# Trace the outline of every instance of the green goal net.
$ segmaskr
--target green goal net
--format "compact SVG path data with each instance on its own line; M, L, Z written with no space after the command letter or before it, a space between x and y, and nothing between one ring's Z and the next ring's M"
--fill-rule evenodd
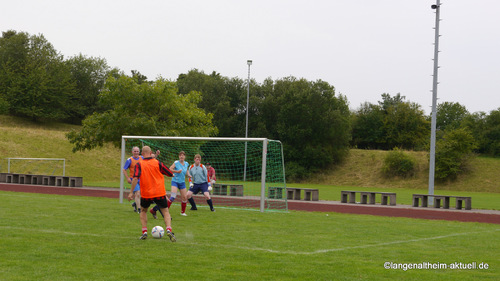
M199 153L202 158L201 164L210 163L216 173L216 182L212 187L211 196L215 206L241 208L255 208L261 211L272 210L287 211L286 189L283 150L281 142L262 138L212 138L123 136L122 141L122 168L134 145L140 148L146 145L151 147L152 151L160 150L159 160L169 167L179 158L179 152L184 151L186 155L185 159L190 165L194 163L194 156ZM124 185L129 190L126 180L122 177L120 192L120 202L123 202ZM203 195L199 194L193 197L203 205L204 199ZM170 178L166 177L166 191L170 193ZM176 200L173 205L178 204L181 200ZM190 187L186 177L186 187Z

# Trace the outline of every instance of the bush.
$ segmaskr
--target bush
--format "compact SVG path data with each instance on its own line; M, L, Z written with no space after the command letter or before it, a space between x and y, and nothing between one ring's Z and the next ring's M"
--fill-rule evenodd
M4 99L0 96L0 114L8 114L9 110L9 103Z
M397 177L395 176L404 177L410 177L415 174L416 160L414 158L395 147L394 150L390 151L385 158L384 163L382 167L382 171L385 176L390 177Z
M435 178L442 181L456 179L458 175L467 172L469 168L470 160L474 158L473 150L477 147L475 139L468 129L461 128L459 129L445 131L443 138L437 141L436 146L436 157Z

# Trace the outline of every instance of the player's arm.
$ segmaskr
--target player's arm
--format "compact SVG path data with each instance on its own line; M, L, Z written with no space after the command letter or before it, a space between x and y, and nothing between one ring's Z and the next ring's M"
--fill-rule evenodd
M203 165L203 170L205 177L206 182L208 183L209 181L208 171L206 167L204 166Z
M125 178L129 184L130 182L131 184L131 181L127 172L127 170L123 169L123 173L125 177Z
M134 177L132 181L131 182L131 187L128 197L128 201L134 200L133 199L134 195L133 191L138 182L138 178Z
M130 157L126 162L123 169L123 173L128 183L131 183L131 180L128 174L127 170L130 168L131 162Z
M135 165L133 176L133 180L131 182L131 188L129 193L128 198L129 201L133 199L133 191L138 182L139 179L141 175L141 171L142 171L140 162Z
M193 186L192 177L191 173L190 172L191 167L188 168L186 173L188 177L189 185L191 187Z
M161 173L169 177L173 177L173 174L171 170L162 163L163 162L158 161L159 163L159 168Z
M175 161L170 167L169 169L174 173L180 173L183 171L181 170L175 170Z

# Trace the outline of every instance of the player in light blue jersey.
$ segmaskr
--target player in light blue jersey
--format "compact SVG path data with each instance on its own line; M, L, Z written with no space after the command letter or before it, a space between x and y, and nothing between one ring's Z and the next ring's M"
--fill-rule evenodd
M179 160L177 160L170 166L170 170L173 172L174 176L171 181L171 188L170 199L168 203L169 209L174 200L175 201L177 194L178 189L181 194L181 215L187 216L185 212L187 203L187 191L185 181L186 174L189 166L189 164L185 159L186 156L184 150L179 153ZM154 218L157 218L156 214L157 208L156 206L150 211Z
M187 197L191 205L191 210L197 210L196 204L192 196L194 193L195 195L199 192L202 192L212 212L216 211L215 210L208 189L208 174L207 169L201 162L201 157L198 153L194 158L194 164L190 166L187 173L189 178L190 184L190 188L187 194Z

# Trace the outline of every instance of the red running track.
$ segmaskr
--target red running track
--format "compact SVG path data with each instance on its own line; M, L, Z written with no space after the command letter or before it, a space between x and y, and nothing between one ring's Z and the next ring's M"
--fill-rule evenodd
M327 201L300 201L288 200L288 210L327 212L373 215L379 216L417 218L421 219L444 220L500 224L500 211L480 210L460 210L448 209L450 210L427 208L418 208L407 206L391 206L371 205L349 204ZM7 184L1 183L0 190L7 191L35 193L94 197L119 198L119 190L111 188L96 188L86 187L82 188L68 187L60 187L35 185Z

